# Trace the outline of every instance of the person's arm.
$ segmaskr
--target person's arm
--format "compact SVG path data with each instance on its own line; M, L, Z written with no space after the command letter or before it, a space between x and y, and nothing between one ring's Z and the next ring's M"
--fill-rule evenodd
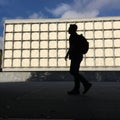
M67 53L66 54L65 59L67 62L67 59L69 55L69 49Z
M69 58L70 52L70 36L69 38L69 49L67 53L66 52L65 60L67 61L68 56Z

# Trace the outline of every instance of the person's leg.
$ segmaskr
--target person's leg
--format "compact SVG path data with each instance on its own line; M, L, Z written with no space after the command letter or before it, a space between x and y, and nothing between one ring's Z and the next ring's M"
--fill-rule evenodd
M79 71L80 59L79 61L75 59L73 59L71 60L70 71L71 74L74 78L74 87L72 91L68 92L70 94L79 94L80 84L80 80Z
M81 64L82 59L73 59L71 60L70 73L73 75L74 79L74 89L72 90L77 91L79 91L80 87L80 82L83 84L84 88L83 94L84 94L91 88L92 84L87 81L84 77L83 75L79 74L80 62Z
M80 83L81 81L84 87L84 89L83 94L84 94L89 90L92 85L93 84L89 83L80 73Z
M89 83L82 74L79 74L80 78L80 82L82 82L83 86L85 86Z
M80 77L78 73L77 73L75 74L74 75L74 90L79 91L80 87Z

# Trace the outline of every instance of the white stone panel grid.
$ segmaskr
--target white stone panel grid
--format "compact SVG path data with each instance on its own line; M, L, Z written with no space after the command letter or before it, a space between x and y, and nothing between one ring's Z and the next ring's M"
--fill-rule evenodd
M85 55L83 60L81 64L81 70L89 70L87 69L96 70L102 70L107 68L111 68L115 69L120 68L120 61L119 63L120 57L120 25L120 19L113 19L109 18L105 19L99 18L101 19L85 19L81 20L77 19L69 20L58 20L34 21L28 21L30 20L15 22L17 21L9 21L5 22L4 41L4 59L3 66L4 70L25 70L32 71L34 67L35 69L33 70L67 70L69 69L70 61L65 61L64 58L69 46L69 40L68 42L69 37L68 30L70 24L77 24L78 28L77 34L81 34L81 33L88 39L90 48L87 54Z

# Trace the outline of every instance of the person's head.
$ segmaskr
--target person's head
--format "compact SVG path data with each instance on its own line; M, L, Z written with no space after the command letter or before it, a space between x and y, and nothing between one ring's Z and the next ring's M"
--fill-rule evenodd
M70 24L69 31L68 29L69 34L72 34L76 33L77 29L77 25L75 24Z

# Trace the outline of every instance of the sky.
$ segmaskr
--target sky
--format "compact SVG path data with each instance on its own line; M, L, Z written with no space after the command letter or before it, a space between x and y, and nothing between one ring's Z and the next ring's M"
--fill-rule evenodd
M104 17L111 16L120 16L120 0L0 0L0 48L3 48L3 29L4 21L7 19L40 19L58 18L82 18L97 17L101 17L106 16Z

